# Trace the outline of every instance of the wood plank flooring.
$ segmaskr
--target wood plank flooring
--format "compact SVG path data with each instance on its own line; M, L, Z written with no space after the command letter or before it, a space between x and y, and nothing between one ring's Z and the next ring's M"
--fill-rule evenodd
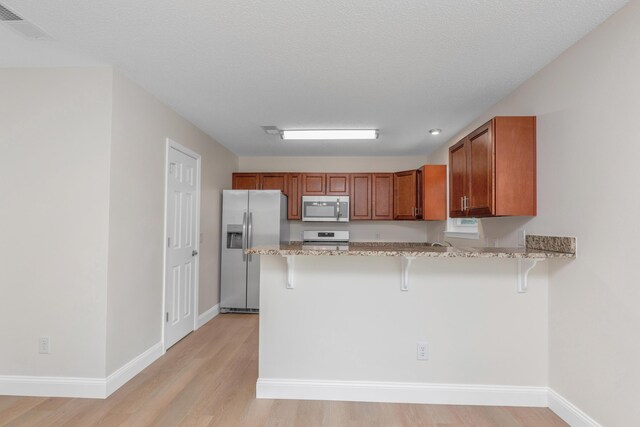
M219 316L172 347L166 354L107 399L79 399L0 396L0 426L189 426L193 427L218 426L349 426L403 426L443 427L448 426L499 427L540 427L567 426L562 420L546 408L529 408L369 403L315 401L255 400L255 385L257 377L258 339L258 315L223 314Z

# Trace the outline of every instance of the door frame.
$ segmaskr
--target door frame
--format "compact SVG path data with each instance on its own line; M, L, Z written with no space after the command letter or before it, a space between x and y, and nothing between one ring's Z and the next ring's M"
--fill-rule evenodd
M193 293L193 307L194 319L193 332L199 328L199 312L198 307L199 293L200 241L200 217L201 195L201 156L197 153L169 138L166 138L166 143L164 161L165 176L164 179L164 221L163 238L162 242L163 248L162 295L163 293L161 315L162 347L163 355L166 351L165 342L165 327L166 323L165 318L166 308L167 252L168 226L167 222L169 171L169 153L172 148L196 160L197 173L196 174L196 203L195 246L198 253L195 260L194 289Z

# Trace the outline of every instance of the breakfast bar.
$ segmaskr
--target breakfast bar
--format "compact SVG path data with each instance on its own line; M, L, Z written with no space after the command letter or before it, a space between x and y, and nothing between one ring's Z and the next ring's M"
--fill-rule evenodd
M247 253L261 255L259 373L257 396L263 398L309 399L461 404L481 401L497 405L545 406L548 338L547 315L548 275L576 257L575 239L528 236L526 248L482 248L436 247L422 243L350 243L347 247L308 248L297 242L271 247L250 248ZM492 282L479 284L478 277L493 277Z

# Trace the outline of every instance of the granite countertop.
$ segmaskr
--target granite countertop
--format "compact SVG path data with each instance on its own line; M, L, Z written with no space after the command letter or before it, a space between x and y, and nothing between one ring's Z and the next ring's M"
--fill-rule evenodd
M433 247L426 243L382 242L352 242L348 245L348 249L339 249L335 246L329 246L322 248L315 247L311 249L303 247L302 242L292 242L273 246L258 247L247 249L246 254L271 255L280 255L284 256L295 255L319 255L342 256L396 256L421 257L470 258L516 258L539 259L557 258L574 259L576 256L575 252L562 252L530 247L524 248L483 248L461 247Z

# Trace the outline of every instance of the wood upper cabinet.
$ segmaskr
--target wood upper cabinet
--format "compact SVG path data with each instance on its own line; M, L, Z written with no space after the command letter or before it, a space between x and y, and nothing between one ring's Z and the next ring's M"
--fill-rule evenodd
M326 174L322 173L303 173L301 179L302 177L302 195L326 195Z
M371 176L371 191L372 195L371 212L371 220L393 220L394 190L394 173L373 173Z
M301 220L302 195L350 195L350 220L414 220L418 219L431 220L446 220L446 165L426 165L418 169L395 173L287 173L281 172L233 173L233 189L273 189L282 191L288 198L288 220ZM466 156L463 162L466 166Z
M490 216L494 210L493 150L492 123L489 122L478 129L468 136L466 141L467 149L467 180L468 196L465 202L465 208L469 216L475 217Z
M394 174L394 203L393 205L394 219L399 220L409 220L418 218L418 170L401 171Z
M288 199L288 219L293 220L301 220L301 198L302 194L301 190L302 174L300 173L287 173Z
M461 217L465 215L464 204L464 197L467 192L467 147L465 138L450 148L449 155L449 168L450 182L449 189L450 193L449 204L449 210L451 218Z
M260 189L260 174L256 173L232 173L232 189L245 190L255 190Z
M536 216L536 118L532 116L516 116L514 117L496 117L474 131L461 141L450 148L449 156L450 172L450 217L527 216Z
M260 173L260 189L265 190L278 190L282 191L286 195L288 195L287 173Z
M349 189L350 185L350 178L349 174L341 173L342 174L334 173L326 173L326 195L349 195L350 193Z
M355 174L350 174L350 220L368 220L372 219L372 193L371 189L372 175L365 173L357 173Z
M446 192L447 170L446 165L426 165L420 168L421 174L421 185L422 189L421 193L422 197L420 212L423 220L446 220L447 216L446 201Z

